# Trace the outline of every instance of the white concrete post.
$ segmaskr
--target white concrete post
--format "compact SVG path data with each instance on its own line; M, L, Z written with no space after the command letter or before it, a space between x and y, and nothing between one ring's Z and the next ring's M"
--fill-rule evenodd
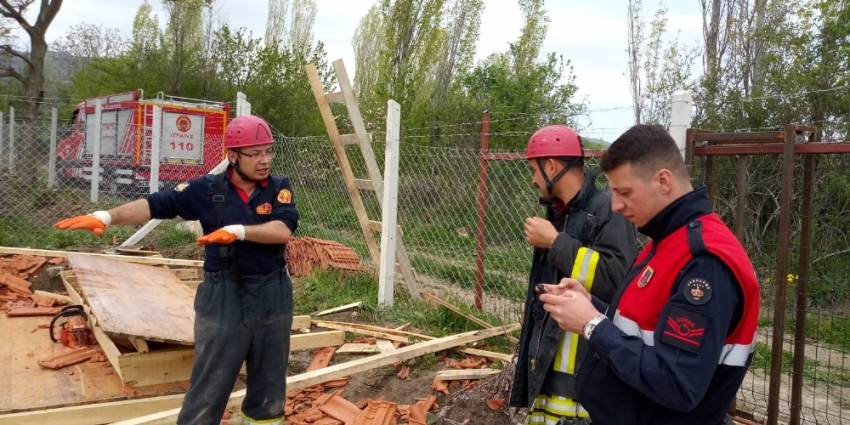
M100 159L102 123L102 102L100 98L98 98L95 105L94 128L94 137L92 151L91 187L91 202L97 203L99 199L100 167Z
M150 193L155 193L159 191L160 152L161 137L162 131L162 108L159 106L153 106L152 111L152 124L151 143L150 174L149 189Z
M14 169L15 143L15 111L13 107L10 107L9 118L9 145L8 143L9 155L8 159L9 167L9 172L14 174Z
M400 105L395 101L391 99L387 101L387 121L386 144L382 213L381 255L380 264L379 287L379 306L392 306L394 302L395 270L397 228L397 204L399 152L400 116Z
M669 131L671 135L676 142L679 148L683 158L685 158L687 131L691 124L691 115L693 103L692 93L689 91L678 91L673 94L671 108L671 122Z
M244 104L246 101L246 96L245 94L241 92L237 92L236 113L236 117L244 115L244 108L245 110Z
M51 109L50 143L48 173L48 187L53 187L56 183L56 167L57 145L58 112L55 107Z

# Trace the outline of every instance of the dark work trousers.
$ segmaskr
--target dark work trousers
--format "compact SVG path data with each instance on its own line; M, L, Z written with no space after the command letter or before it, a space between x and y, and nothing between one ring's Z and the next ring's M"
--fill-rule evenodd
M243 362L246 361L247 381L246 395L242 405L242 414L247 423L278 419L283 423L286 386L286 373L289 355L290 333L293 317L293 300L291 280L284 268L265 276L243 276L238 283L229 272L205 273L203 282L198 286L194 306L196 316L194 325L195 355L189 388L177 421L179 425L219 425Z

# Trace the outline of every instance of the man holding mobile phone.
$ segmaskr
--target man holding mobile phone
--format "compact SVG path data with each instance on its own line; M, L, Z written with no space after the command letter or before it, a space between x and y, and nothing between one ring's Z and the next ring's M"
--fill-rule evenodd
M588 412L582 408L575 391L575 378L587 349L578 334L563 331L544 309L539 299L541 284L557 284L561 278L570 277L579 280L588 291L605 300L610 300L637 254L637 245L634 226L620 214L611 211L611 194L595 187L596 174L586 166L581 138L573 129L562 125L552 125L540 129L531 136L525 153L532 173L532 183L538 190L541 204L546 207L546 218L532 217L526 220L524 230L525 239L534 249L513 386L509 404L514 407L530 407L526 425L591 424Z

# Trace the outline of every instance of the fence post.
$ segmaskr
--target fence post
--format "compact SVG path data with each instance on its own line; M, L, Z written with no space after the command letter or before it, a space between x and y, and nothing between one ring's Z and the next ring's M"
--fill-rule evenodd
M785 337L786 301L787 280L790 252L790 237L792 201L794 186L794 150L796 138L796 127L790 124L785 126L785 141L782 156L782 166L779 204L778 237L778 251L775 281L774 307L769 387L766 425L778 425L783 356Z
M676 142L683 157L685 159L686 142L687 138L686 133L691 123L691 114L693 102L692 93L689 91L677 91L672 95L671 116L670 128L669 132Z
M478 311L482 310L483 306L483 297L485 232L486 205L487 187L487 175L489 147L489 133L490 115L488 111L484 111L482 118L481 142L479 168L478 218L477 224L476 251L475 292L475 306Z
M160 148L162 128L162 111L161 107L155 105L152 109L152 122L151 143L150 174L149 189L151 194L155 193L159 191L160 152Z
M391 307L394 303L396 239L397 235L397 200L399 156L400 105L390 98L387 102L387 120L384 181L383 189L381 246L378 305Z
M48 187L52 187L55 186L56 180L56 173L57 137L58 115L57 108L53 107L51 111L50 144L48 172Z
M100 167L100 156L102 123L102 119L101 115L102 111L102 106L101 99L97 98L95 105L95 114L94 118L95 122L94 127L94 138L92 146L91 189L90 197L92 202L96 203L99 199Z
M0 159L2 159L3 157L3 150L4 142L3 144L4 134L4 115L1 111L0 114ZM2 168L2 161L0 160L0 168Z
M10 107L9 118L9 159L8 157L9 165L9 173L12 174L14 173L14 158L15 154L14 150L15 140L15 112L14 107Z

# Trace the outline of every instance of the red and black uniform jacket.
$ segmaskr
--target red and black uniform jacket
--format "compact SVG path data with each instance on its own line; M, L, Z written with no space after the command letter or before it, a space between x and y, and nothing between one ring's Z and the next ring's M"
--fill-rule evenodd
M626 276L627 285L621 287L609 307L594 297L594 305L609 317L596 327L589 341L590 353L576 379L580 402L588 410L595 425L661 424L718 425L722 423L752 360L760 303L759 285L752 265L746 252L731 232L714 213L705 188L700 188L675 201L639 230L651 239Z

